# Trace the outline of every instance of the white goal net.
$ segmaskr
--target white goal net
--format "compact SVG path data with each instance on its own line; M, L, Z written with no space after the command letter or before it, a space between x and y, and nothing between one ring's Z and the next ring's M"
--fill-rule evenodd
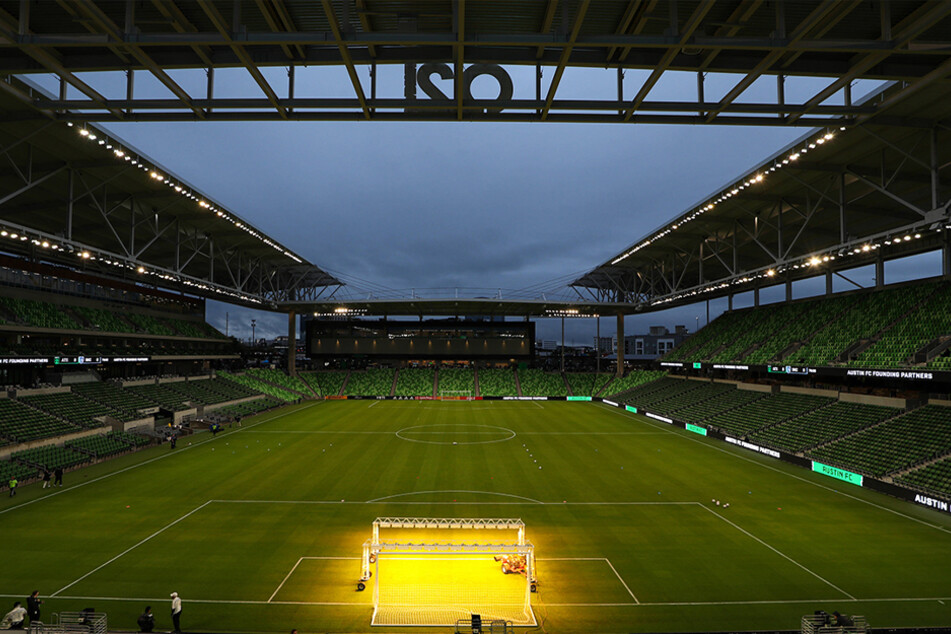
M374 609L371 626L452 626L459 620L478 613L485 620L507 621L513 625L534 626L536 622L531 606L531 587L534 582L534 547L524 540L524 526L520 520L449 519L431 518L378 518L374 523L374 537L364 544L364 579L373 581ZM385 540L379 537L379 528L397 528L395 539ZM506 531L512 534L510 539L500 541Z

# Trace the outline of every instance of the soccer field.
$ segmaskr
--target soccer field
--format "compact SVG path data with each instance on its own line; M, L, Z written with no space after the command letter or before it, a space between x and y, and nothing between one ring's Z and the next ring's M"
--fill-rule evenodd
M306 403L258 416L215 438L204 433L184 440L174 452L164 446L67 474L65 488L49 491L32 484L0 507L0 528L5 550L0 596L22 599L37 588L46 599L44 614L91 607L108 613L111 628L132 629L145 604L153 605L159 630L170 630L169 592L181 593L185 631L336 632L413 631L371 626L372 586L358 593L362 547L377 516L522 518L537 558L538 590L531 598L537 629L551 632L705 631L798 628L800 617L817 609L867 615L871 626L951 626L951 518L616 409L592 403L540 402L329 401Z

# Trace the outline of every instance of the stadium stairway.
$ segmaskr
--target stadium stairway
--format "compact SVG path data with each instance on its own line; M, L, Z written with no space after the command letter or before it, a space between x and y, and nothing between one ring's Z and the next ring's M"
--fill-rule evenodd
M435 369L434 376L433 397L438 396L439 374L440 369L438 367Z
M755 430L743 435L743 439L748 439L751 434L757 433L762 433L763 431L788 422L805 415L821 410L838 402L837 398L810 410L801 412L782 420L776 421L768 424Z
M905 475L911 472L923 469L935 463L945 460L949 457L951 457L951 450L950 450L942 454L916 464L910 465L902 469L892 472L887 475L886 480L890 481Z
M395 396L397 383L400 372L398 368L394 373L393 380L391 384L391 387L389 395L391 397Z
M351 375L352 370L348 369L346 375L340 388L337 394L342 395L346 393L347 388Z
M896 418L907 414L919 408L910 408L901 410L894 416L878 421L873 424L835 438L803 449L804 454L848 438L857 434L862 433L892 421Z
M514 378L517 394L520 398L523 396L520 383L518 372L514 369L513 370Z
M284 390L288 392L299 394L303 398L313 398L314 396L313 392L306 394L296 389L291 388L271 381L261 376L254 375L254 379L262 382L276 388Z
M610 394L608 389L614 381L617 375L612 375L609 379L594 396L602 397L606 394Z
M479 383L478 368L473 368L474 380L474 396L481 396L480 392Z
M561 376L563 381L564 381L568 396L574 396L574 394L566 374L562 371Z

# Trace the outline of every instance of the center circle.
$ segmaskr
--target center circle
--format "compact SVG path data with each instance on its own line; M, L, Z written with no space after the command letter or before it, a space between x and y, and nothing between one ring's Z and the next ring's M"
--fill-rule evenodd
M411 442L442 445L462 445L485 444L503 442L516 437L516 433L512 430L507 428L489 425L459 424L437 424L433 425L423 425L404 428L394 433L398 438Z

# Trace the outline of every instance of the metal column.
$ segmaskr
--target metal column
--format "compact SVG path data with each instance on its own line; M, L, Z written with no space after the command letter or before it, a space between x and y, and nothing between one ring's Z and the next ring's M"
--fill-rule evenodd
M617 339L616 364L616 374L618 378L623 377L624 371L624 314L620 312L617 316L617 324L616 335Z

